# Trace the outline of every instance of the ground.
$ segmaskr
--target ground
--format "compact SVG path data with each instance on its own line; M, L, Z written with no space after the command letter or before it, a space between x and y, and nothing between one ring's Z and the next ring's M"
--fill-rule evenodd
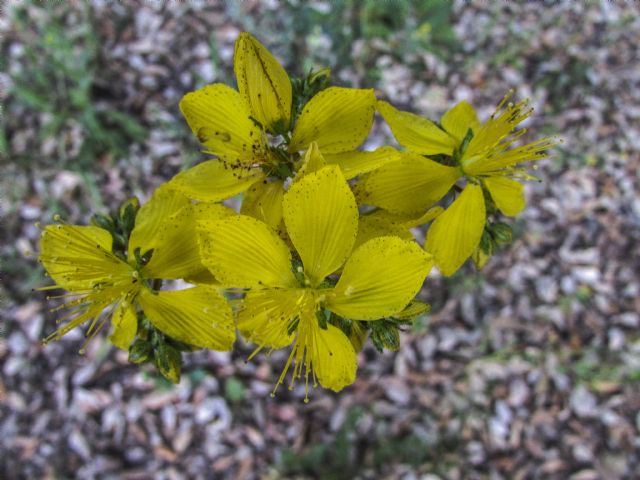
M383 2L353 0L342 2L81 2L77 4L5 2L1 20L2 162L0 166L2 339L0 343L0 478L251 478L556 479L635 479L640 468L640 160L640 9L636 2ZM37 251L38 221L46 225L57 212L73 223L87 222L93 212L107 211L132 194L145 199L155 187L179 171L205 158L180 116L177 105L183 94L212 81L232 84L233 43L241 30L253 32L298 76L312 67L331 66L336 84L376 88L376 94L404 109L436 118L457 100L468 99L485 118L507 90L514 88L518 99L529 96L536 109L526 138L558 133L564 141L535 173L542 180L527 187L528 208L513 223L517 239L478 273L470 266L452 278L431 275L420 295L434 306L432 313L403 335L400 352L380 355L370 346L360 355L358 381L338 394L315 389L310 403L304 405L302 388L269 395L285 358L283 351L244 362L252 348L241 343L234 353L199 352L188 357L182 382L174 388L151 371L127 364L127 355L96 339L83 356L76 353L83 340L79 331L44 347L40 340L56 327L43 295L31 290L48 282L30 252ZM389 132L378 119L367 147L390 141Z

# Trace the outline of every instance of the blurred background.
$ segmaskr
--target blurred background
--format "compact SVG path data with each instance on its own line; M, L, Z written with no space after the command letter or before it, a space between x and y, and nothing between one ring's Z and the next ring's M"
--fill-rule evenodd
M266 1L96 2L4 2L1 20L1 208L0 478L251 479L303 478L424 479L640 479L640 353L640 5L636 2L479 2L345 0L341 2ZM370 346L359 357L358 381L339 394L315 389L310 404L302 403L303 391L282 389L274 400L269 394L284 362L286 351L244 362L250 349L240 341L235 353L200 352L187 356L181 384L174 387L149 369L128 365L125 355L98 338L82 357L80 329L59 342L43 347L40 339L56 327L42 294L31 290L49 283L29 252L36 251L39 233L33 222L48 223L56 212L72 223L86 223L94 212L105 213L133 194L145 199L157 185L204 158L177 109L183 94L213 81L234 84L232 61L234 40L243 29L253 33L296 75L330 65L335 85L376 88L377 95L403 109L436 118L462 98L476 105L484 121L508 89L515 88L517 100L529 96L537 111L528 123L528 140L555 133L566 140L536 171L542 182L528 185L528 209L514 222L515 244L496 256L481 273L468 266L452 278L430 276L421 295L434 309L403 335L400 352L380 355ZM378 120L367 145L374 146L392 139Z

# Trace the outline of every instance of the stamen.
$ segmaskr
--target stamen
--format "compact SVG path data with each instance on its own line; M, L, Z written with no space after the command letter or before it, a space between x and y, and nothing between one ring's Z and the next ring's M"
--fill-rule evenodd
M279 386L284 383L284 379L289 368L295 353L297 349L297 340L293 343L293 347L282 372L272 392L271 393L271 397L275 397L275 394Z
M87 333L87 337L85 341L79 350L78 353L82 355L86 354L86 348L89 343L97 334L103 327L107 323L108 315L100 315L95 317L89 330ZM89 333L91 329L101 317L102 319L98 326L93 332Z

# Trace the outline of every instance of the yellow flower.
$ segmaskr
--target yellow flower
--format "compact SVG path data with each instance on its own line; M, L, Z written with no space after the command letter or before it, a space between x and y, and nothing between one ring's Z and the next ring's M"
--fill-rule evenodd
M359 182L355 190L360 203L375 205L393 213L411 216L420 214L444 197L459 180L466 180L461 193L447 209L435 219L428 232L425 248L434 255L435 262L445 275L452 275L478 247L486 221L487 208L485 202L485 193L503 214L515 217L525 206L523 186L516 178L531 178L516 164L546 158L546 151L557 143L555 139L545 138L520 146L512 147L514 143L526 130L514 130L518 124L530 116L533 111L526 100L516 104L506 102L511 94L506 95L487 121L481 125L473 107L466 102L460 102L444 114L439 125L411 113L399 111L386 102L378 101L378 108L399 143L407 149L399 160L385 165L369 174ZM425 156L439 156L438 161Z
M339 164L347 178L372 170L386 161L395 160L397 152L388 146L373 152L355 151L366 139L372 124L376 101L373 90L330 87L320 91L305 104L296 119L294 112L291 81L283 68L264 46L248 33L242 33L236 42L234 65L239 90L217 83L187 94L180 102L180 109L194 134L206 148L205 152L215 155L217 159L206 161L176 176L171 182L172 186L190 198L202 201L220 201L242 192L246 192L242 213L254 216L276 227L281 219L278 215L284 191L283 183L286 178L293 176L299 167L300 152L307 150L313 141L322 151L328 164ZM268 219L260 215L261 209L272 213Z
M223 216L228 214L226 208L218 205L192 205L185 197L161 187L138 212L128 243L126 259L112 250L114 238L108 230L94 226L50 225L44 228L40 242L39 260L56 284L42 290L65 289L68 293L55 298L65 298L67 302L53 310L66 309L70 310L58 322L69 321L44 341L57 339L83 323L92 321L85 335L91 340L111 317L112 329L110 339L113 344L122 349L128 349L136 334L138 326L138 307L158 330L175 339L194 346L219 350L230 350L235 338L232 310L222 295L214 287L202 286L176 291L156 291L153 284L158 280L184 278L202 271L195 229L196 219L200 215Z
M351 342L341 329L326 321L325 311L353 320L375 320L401 312L418 292L432 265L431 256L414 243L392 236L370 239L352 252L358 228L358 211L355 199L339 167L331 165L309 173L294 183L284 196L283 213L287 232L296 252L295 258L281 238L265 224L253 218L243 215L221 219L200 228L200 239L203 262L221 283L227 287L249 289L238 313L238 328L245 338L260 345L256 352L263 348L277 349L292 345L292 350L276 386L281 385L290 366L294 365L292 383L304 374L307 393L310 374L315 386L317 380L323 387L338 391L355 380L356 354ZM342 267L337 283L335 273Z

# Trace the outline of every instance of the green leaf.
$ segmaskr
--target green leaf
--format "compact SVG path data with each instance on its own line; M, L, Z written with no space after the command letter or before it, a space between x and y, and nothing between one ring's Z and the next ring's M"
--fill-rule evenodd
M14 88L15 93L17 97L29 106L39 111L48 112L50 109L50 103L46 97L41 95L37 92L26 87L17 84Z
M143 141L147 136L147 129L128 115L114 110L106 110L102 112L105 117L121 129L129 137L136 141Z

